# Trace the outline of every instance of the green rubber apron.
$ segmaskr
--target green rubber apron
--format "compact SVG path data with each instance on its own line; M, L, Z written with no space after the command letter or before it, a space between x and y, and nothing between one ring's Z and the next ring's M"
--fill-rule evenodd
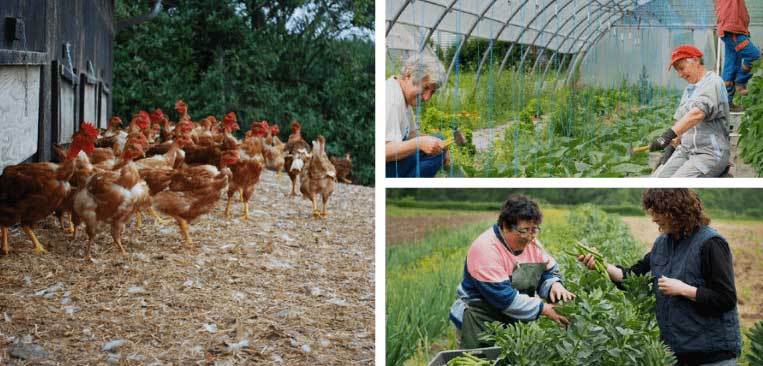
M506 315L501 310L494 307L484 300L466 303L463 318L462 327L460 331L461 337L461 341L460 348L465 349L488 347L493 345L490 343L479 339L487 329L486 324L497 321L504 324L510 324L516 322L517 320ZM530 296L534 296L542 275L545 270L546 263L530 263L528 264L517 264L513 270L511 279L512 287L521 293Z

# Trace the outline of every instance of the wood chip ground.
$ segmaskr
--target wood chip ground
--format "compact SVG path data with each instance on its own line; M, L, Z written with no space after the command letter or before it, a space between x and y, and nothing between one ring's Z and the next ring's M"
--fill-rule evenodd
M310 202L301 197L289 198L290 184L286 175L277 180L273 171L264 172L250 203L251 220L242 220L243 205L235 199L231 219L223 216L225 201L221 200L214 211L189 226L196 250L190 251L182 247L182 235L173 220L163 226L146 217L139 232L133 219L122 238L129 256L121 257L105 226L100 228L93 254L96 263L83 261L86 236L82 228L75 242L64 234L53 215L35 226L35 232L49 253L42 256L31 251L32 245L18 226L10 229L11 254L0 258L0 365L370 365L374 359L374 188L338 184L329 205L330 217L314 220ZM31 361L11 357L10 350L19 343L40 346L49 358Z

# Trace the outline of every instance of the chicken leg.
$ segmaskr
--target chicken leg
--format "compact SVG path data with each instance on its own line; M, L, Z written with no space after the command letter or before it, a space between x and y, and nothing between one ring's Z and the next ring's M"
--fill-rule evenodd
M246 203L244 196L243 188L241 188L238 190L240 198L242 202L242 203Z
M193 242L189 234L188 229L188 225L187 221L181 218L176 218L177 221L183 234L184 234L185 242L184 244L187 248L192 249L192 246Z
M90 253L92 244L94 240L94 237L90 236L92 237L89 237L86 245L85 260L91 262L93 261L92 257Z
M148 210L149 214L161 225L164 225L164 222L160 217L155 211L153 208L154 207L149 207Z
M68 229L69 227L68 233L71 233L76 235L75 226L74 226L71 214L69 215L68 224L69 224Z
M244 206L244 214L242 217L243 220L249 220L250 218L249 211L248 202L245 201L243 204Z
M230 215L231 203L232 195L230 196L228 196L228 198L225 211L224 214L225 217L229 217Z
M86 232L88 236L88 240L86 246L85 256L85 260L91 262L93 261L91 254L91 248L94 241L96 235L95 230L95 226L96 225L91 222L86 222ZM75 234L76 236L76 231Z
M317 218L320 217L320 212L317 207L317 204L315 196L311 197L311 198L313 210L313 214L312 212L313 217Z
M117 245L119 249L122 256L127 256L127 253L121 243L121 235L124 230L124 224L118 223L114 223L111 228L111 231L112 237L114 241Z
M322 213L321 211L320 216L321 218L325 218L328 216L327 205L328 198L323 198L322 196Z
M3 252L5 255L9 254L9 249L8 238L7 234L8 230L6 227L2 227L1 232L2 230L2 248Z
M67 227L65 224L65 213L61 213L61 216L59 216L59 220L61 227L62 230L67 231Z
M142 216L139 210L136 210L136 229L139 230L141 229L142 223Z
M47 253L47 250L42 246L32 230L29 226L22 226L22 229L27 235L33 243L34 245L34 251L39 254Z

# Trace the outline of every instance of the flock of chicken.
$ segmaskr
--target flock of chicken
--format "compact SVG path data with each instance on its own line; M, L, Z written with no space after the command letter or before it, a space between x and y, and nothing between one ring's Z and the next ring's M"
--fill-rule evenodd
M292 132L285 144L278 139L279 125L269 125L266 121L254 123L240 143L231 133L239 129L235 112L228 113L220 122L212 115L194 123L190 120L187 105L181 100L174 105L181 118L173 124L159 108L150 114L143 110L134 116L126 130L120 128L122 122L119 117L112 117L106 131L100 131L87 122L74 134L68 150L56 145L54 149L60 163L30 163L7 166L0 176L0 226L2 230L2 251L9 254L8 227L19 224L33 243L36 253L46 252L32 230L32 226L52 213L56 215L62 227L76 239L78 226L84 222L87 234L86 259L91 259L90 250L99 224L109 224L114 241L122 254L126 254L121 242L121 236L128 221L135 215L137 228L141 227L141 212L146 212L162 223L157 211L174 219L178 224L188 247L193 244L188 232L188 223L212 210L227 189L226 217L230 215L231 200L238 191L244 206L243 219L250 219L248 203L264 167L288 174L292 182L291 197L296 196L297 180L302 196L312 201L314 217L320 218L328 215L327 204L338 179L350 183L346 178L352 168L348 153L344 159L329 158L325 151L325 138L319 135L310 146L301 136L299 123L294 121L291 126ZM322 210L318 210L317 195L322 195Z

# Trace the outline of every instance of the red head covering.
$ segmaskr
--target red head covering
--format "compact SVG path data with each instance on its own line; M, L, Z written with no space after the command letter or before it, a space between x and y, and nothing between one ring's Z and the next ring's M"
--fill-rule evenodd
M694 46L690 45L680 45L672 51L670 65L669 63L668 71L674 64L674 63L680 60L690 58L698 58L703 56L703 53L699 49Z

